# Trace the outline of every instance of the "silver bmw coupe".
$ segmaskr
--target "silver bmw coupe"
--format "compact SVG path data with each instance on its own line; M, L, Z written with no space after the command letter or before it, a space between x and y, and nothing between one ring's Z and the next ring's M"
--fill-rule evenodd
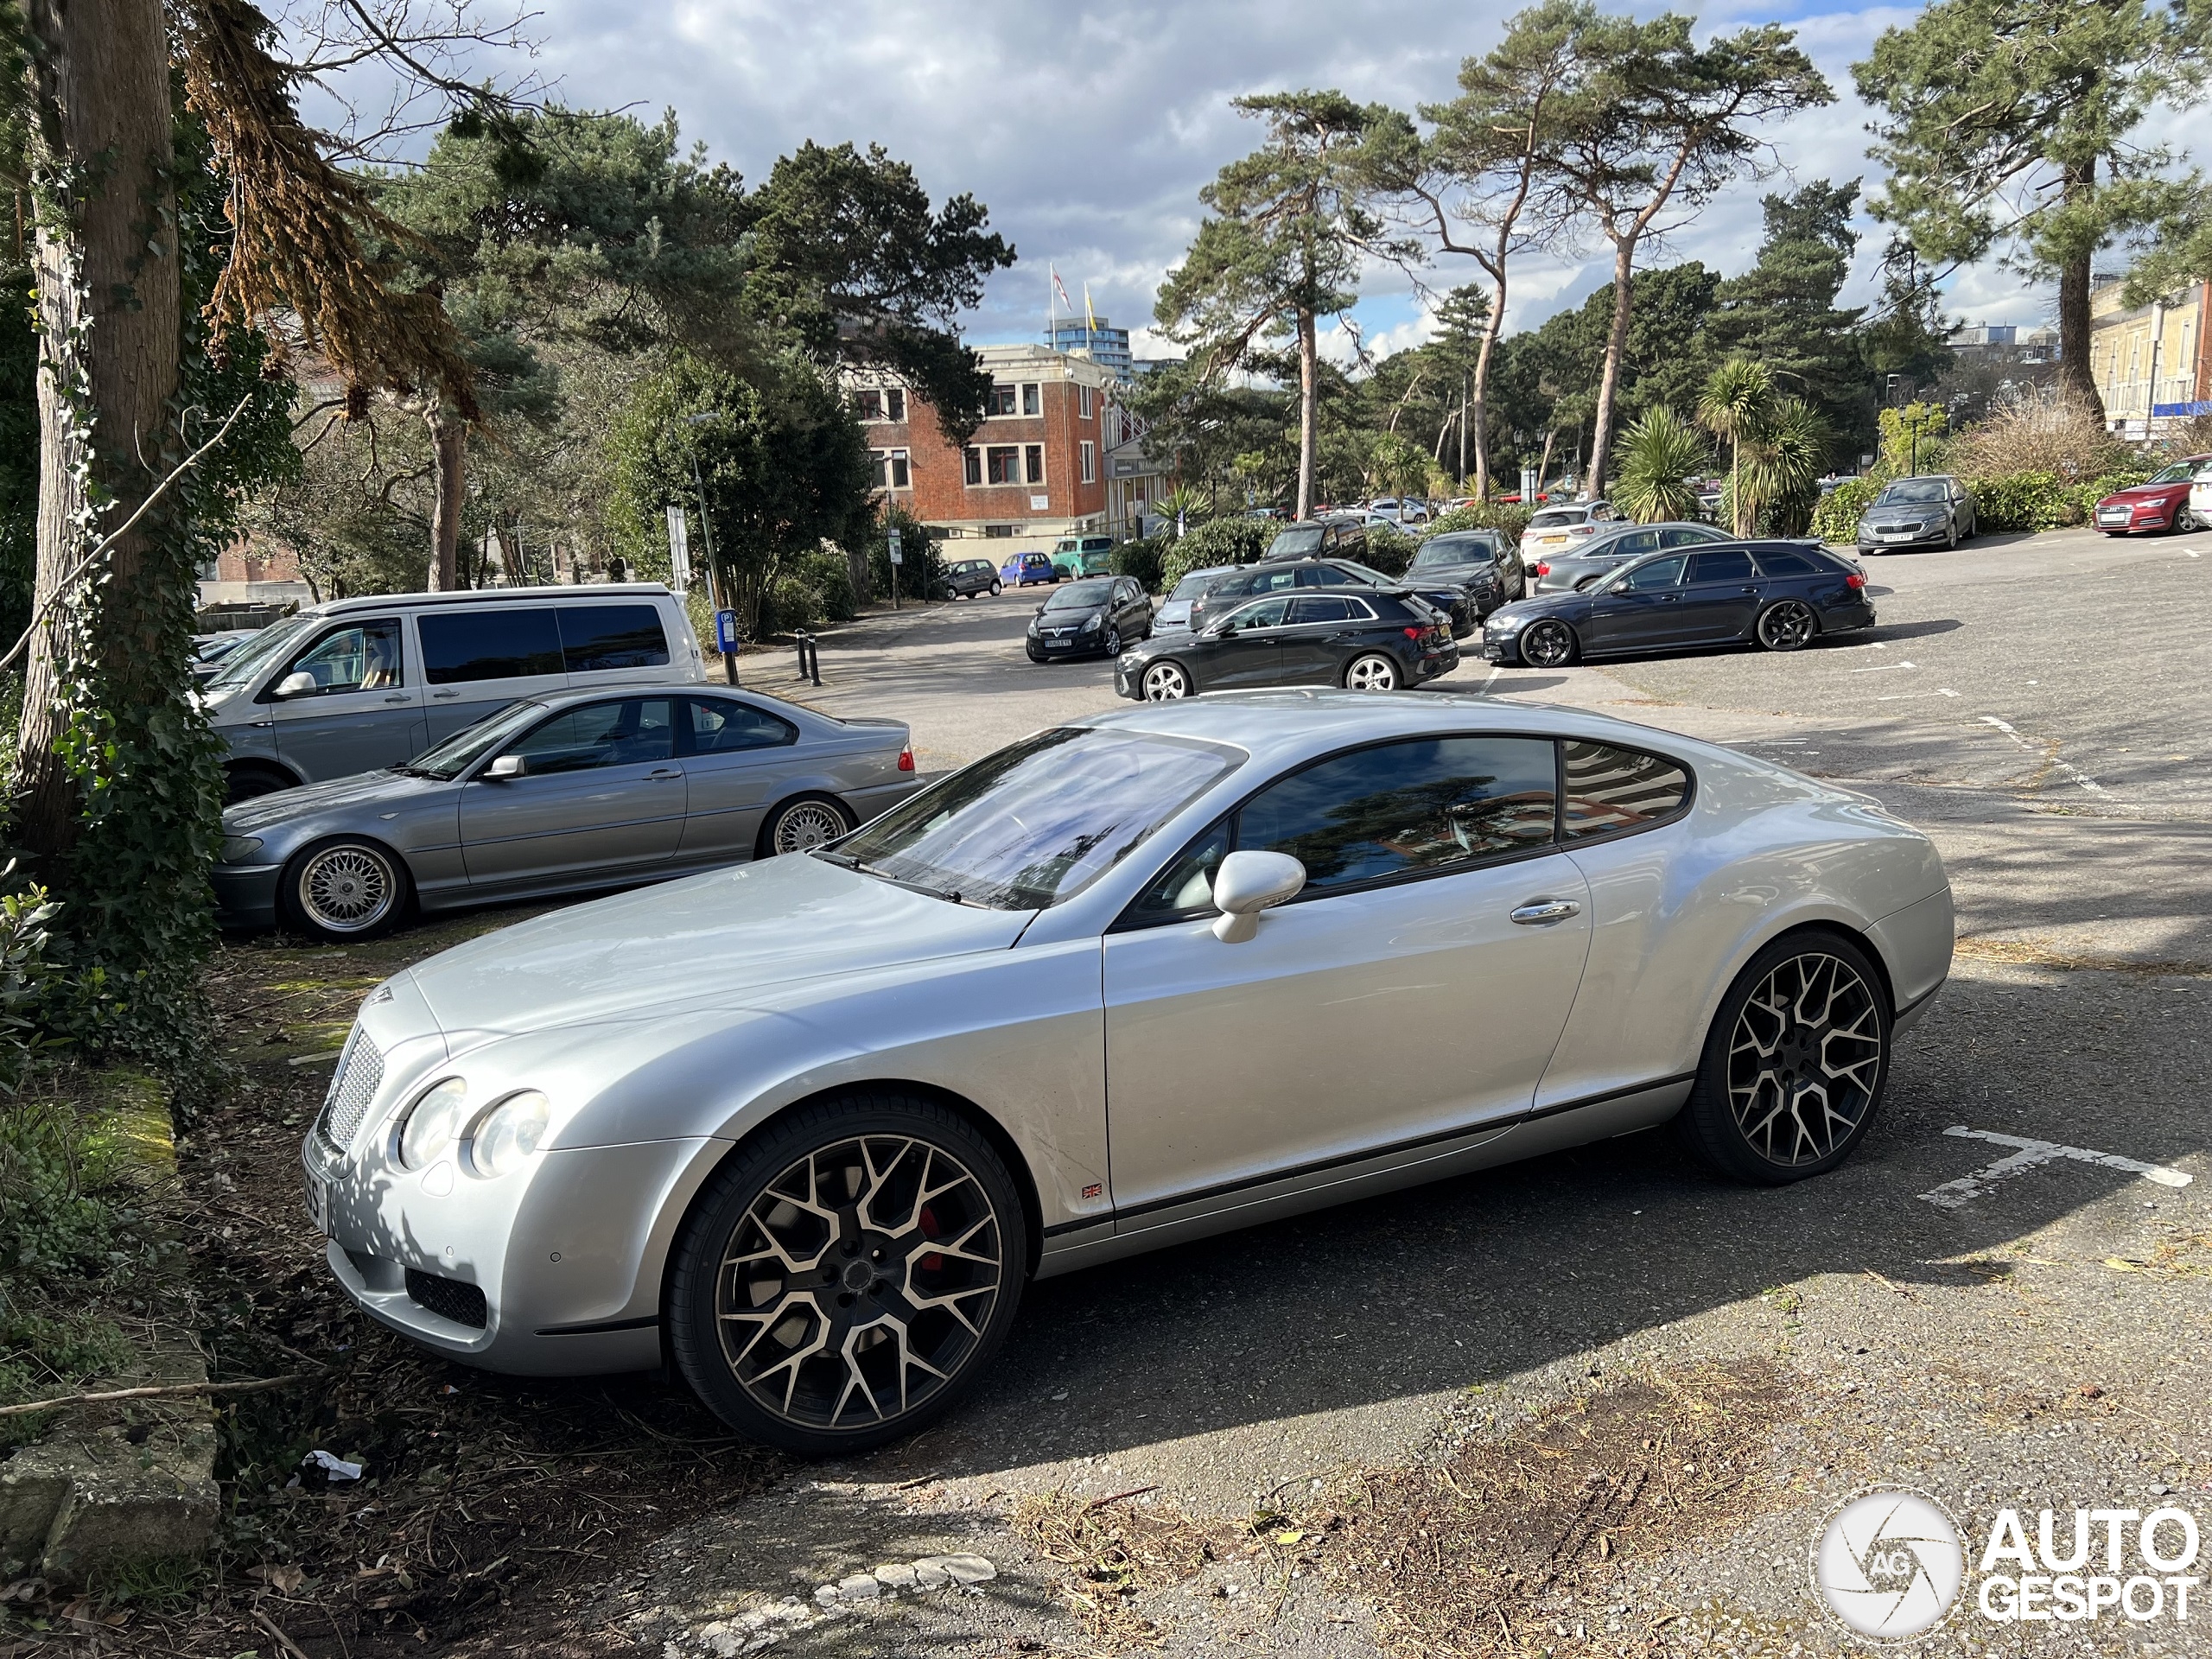
M1697 1156L1742 1180L1783 1184L1834 1169L1871 1129L1900 1033L1922 1014L1948 975L1954 928L1947 878L1930 842L1866 798L1723 748L1583 712L1439 696L1273 691L1141 706L1040 732L938 781L834 844L576 906L471 942L397 976L367 997L304 1151L308 1201L334 1274L370 1314L451 1357L509 1372L590 1374L673 1363L739 1432L807 1453L849 1452L904 1433L951 1405L1003 1343L1026 1282L1230 1229L1670 1122Z

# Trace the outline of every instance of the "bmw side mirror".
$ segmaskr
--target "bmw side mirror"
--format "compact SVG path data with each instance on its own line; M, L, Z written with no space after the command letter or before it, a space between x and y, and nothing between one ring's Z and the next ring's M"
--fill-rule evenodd
M487 779L507 779L526 776L526 762L523 756L513 754L504 754L493 759L481 775Z
M296 671L284 676L274 689L276 696L287 699L302 696L313 695L318 691L319 685L313 674L305 671Z
M1231 852L1224 858L1213 882L1213 900L1223 913L1214 923L1215 937L1225 943L1241 943L1250 939L1257 931L1261 912L1294 898L1306 884L1306 871L1299 859L1279 853L1253 850Z

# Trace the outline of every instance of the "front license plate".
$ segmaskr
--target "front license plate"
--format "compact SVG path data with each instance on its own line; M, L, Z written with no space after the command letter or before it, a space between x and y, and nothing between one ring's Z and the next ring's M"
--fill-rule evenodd
M1049 650L1065 650L1070 648L1070 642L1055 640L1045 642L1045 649Z
M311 1173L306 1175L305 1198L308 1211L315 1232L326 1235L329 1230L329 1205L327 1184Z

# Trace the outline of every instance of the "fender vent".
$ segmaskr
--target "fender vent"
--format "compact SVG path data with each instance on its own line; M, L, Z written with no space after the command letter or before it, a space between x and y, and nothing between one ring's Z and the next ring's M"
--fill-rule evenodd
M480 1287L408 1268L404 1284L410 1299L429 1312L470 1329L482 1330L487 1325L487 1306L483 1292Z

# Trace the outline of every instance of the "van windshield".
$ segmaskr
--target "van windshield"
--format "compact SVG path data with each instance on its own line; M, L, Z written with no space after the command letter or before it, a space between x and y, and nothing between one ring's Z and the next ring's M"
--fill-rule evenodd
M210 691L226 690L253 679L274 660L288 653L322 620L319 617L296 614L271 624L232 653L206 687Z

